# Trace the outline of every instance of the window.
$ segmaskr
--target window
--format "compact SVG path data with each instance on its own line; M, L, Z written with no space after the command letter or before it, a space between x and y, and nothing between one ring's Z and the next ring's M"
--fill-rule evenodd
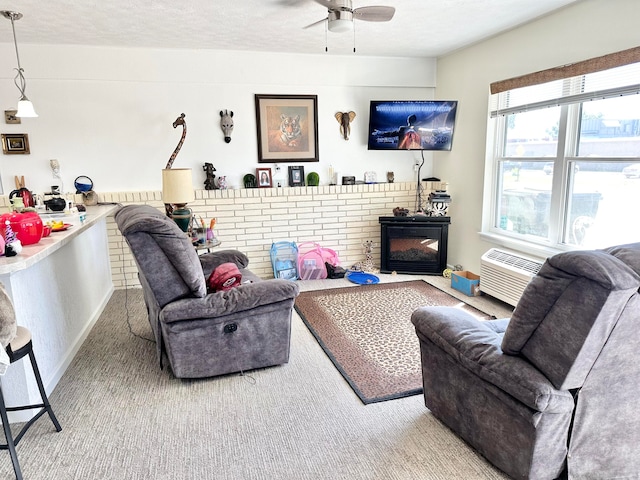
M487 140L494 159L487 162L486 191L490 192L490 208L485 210L483 233L499 237L506 243L510 241L558 250L576 248L600 248L616 244L640 241L640 231L635 212L640 200L640 62L622 66L508 90L492 95L492 112L489 131L495 134Z

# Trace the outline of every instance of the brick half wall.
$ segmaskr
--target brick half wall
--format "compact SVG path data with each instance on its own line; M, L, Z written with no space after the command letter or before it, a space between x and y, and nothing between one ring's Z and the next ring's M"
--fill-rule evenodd
M216 249L238 249L249 257L251 271L263 279L273 278L270 251L272 243L283 240L296 242L315 241L338 252L342 267L348 268L355 263L365 260L362 241L372 240L375 246L373 252L374 263L379 267L380 259L380 226L377 219L381 216L391 216L395 207L407 208L413 213L416 202L416 184L412 182L339 186L265 188L226 190L196 190L196 201L189 205L198 220L201 216L207 225L212 217L217 219L215 231L222 244ZM115 288L138 286L137 269L128 247L112 218L108 218L108 228L111 268ZM148 204L164 211L160 191L149 192L132 192L100 194L100 201L124 204ZM433 186L425 181L423 203Z

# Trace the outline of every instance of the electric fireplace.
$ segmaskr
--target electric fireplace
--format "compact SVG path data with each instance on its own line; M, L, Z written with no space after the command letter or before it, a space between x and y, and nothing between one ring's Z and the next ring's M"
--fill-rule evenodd
M447 255L448 227L450 223L450 217L410 216L405 217L397 216L392 217L379 217L379 222L381 226L381 261L380 272L385 273L393 272L411 274L441 274L446 267Z

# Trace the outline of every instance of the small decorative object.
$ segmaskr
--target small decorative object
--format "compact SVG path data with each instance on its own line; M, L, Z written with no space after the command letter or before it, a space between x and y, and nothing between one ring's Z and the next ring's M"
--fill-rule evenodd
M394 181L394 172L390 171L386 174L388 183L393 183Z
M226 179L226 176L219 176L217 180L217 184L218 188L222 190L226 190L228 187Z
M409 211L408 209L399 207L395 207L393 210L393 215L399 217L405 217L408 215Z
M294 187L300 186L304 186L304 167L300 166L288 166L289 178L289 186Z
M187 129L185 118L185 114L183 112L172 124L174 129L180 125L184 128L180 139L165 168L166 169L170 169L172 166L183 144L186 137Z
M376 172L372 171L366 171L364 175L364 182L368 184L377 183L377 176Z
M76 194L79 194L91 191L93 187L93 181L88 176L82 175L77 177L74 181L74 185L76 189ZM52 190L53 192L53 187Z
M336 173L332 165L330 164L328 169L329 181L329 185L336 185Z
M28 134L1 134L2 141L3 153L8 155L11 154L30 154L29 142L28 138Z
M256 175L258 179L258 187L265 188L272 187L272 177L271 168L256 168Z
M220 114L221 119L220 124L221 128L224 134L224 139L226 143L230 143L231 139L231 134L233 130L234 126L233 115L234 115L233 111L224 110L223 112L221 109Z
M318 186L320 181L320 178L318 173L314 172L310 172L307 176L307 185L310 186Z
M5 256L9 257L18 255L22 250L22 246L21 242L17 238L10 224L10 220L5 220Z
M247 174L243 177L243 181L245 188L256 188L257 186L256 176L252 174Z
M350 130L350 123L356 118L356 113L352 111L347 112L337 112L335 115L336 120L340 123L340 131L343 136L344 140L349 140Z
M261 95L256 94L255 98L258 150L258 163L289 162L319 162L318 143L317 95Z
M429 194L428 201L429 203L427 208L430 216L447 216L448 208L451 201L451 197L445 191L437 190Z
M50 167L52 171L52 176L60 181L60 185L54 187L54 186L51 187L52 191L52 194L55 194L54 191L57 191L59 195L63 190L63 184L60 171L60 165L58 159L50 159Z
M214 173L216 170L212 163L208 163L206 162L203 167L203 169L206 173L206 179L204 185L206 190L213 190L217 188L215 179L216 175Z
M379 270L374 267L372 256L373 246L373 242L369 240L362 242L362 246L364 247L365 261L356 263L352 268L352 270L363 272L378 273Z
M453 270L449 268L448 268L443 271L443 277L446 278L451 278L451 274Z
M355 176L343 176L342 179L342 185L355 185Z
M21 124L21 118L16 116L17 112L17 110L6 110L4 111L5 115L5 123L8 124Z

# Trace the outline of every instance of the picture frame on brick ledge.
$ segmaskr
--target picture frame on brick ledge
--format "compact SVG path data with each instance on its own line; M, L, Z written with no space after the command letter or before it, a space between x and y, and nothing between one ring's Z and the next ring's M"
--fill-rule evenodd
M305 186L304 166L289 166L288 168L289 186L294 187Z
M271 168L256 168L256 176L259 189L260 188L268 188L273 186L272 179L272 175Z

